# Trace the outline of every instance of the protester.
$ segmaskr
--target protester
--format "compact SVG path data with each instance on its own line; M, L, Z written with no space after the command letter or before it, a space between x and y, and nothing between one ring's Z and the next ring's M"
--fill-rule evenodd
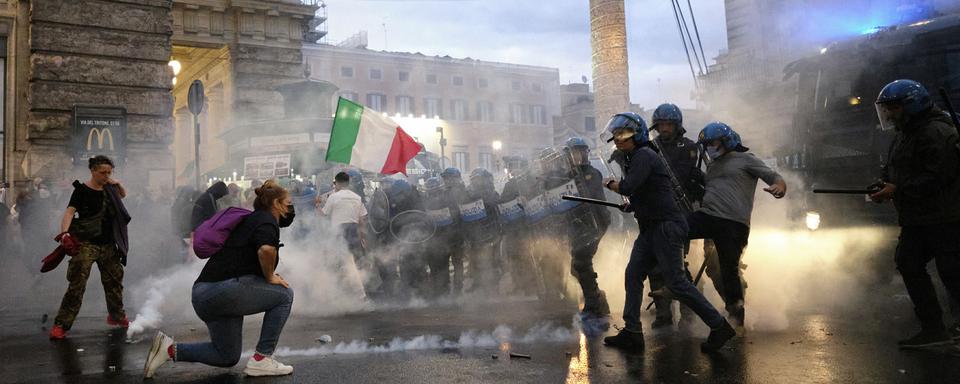
M245 217L232 232L221 250L209 258L192 288L192 304L199 318L206 323L212 341L197 343L175 343L173 339L159 330L144 365L144 378L151 378L159 367L168 361L196 362L219 367L230 367L236 365L241 357L244 316L264 313L260 337L253 356L248 360L244 372L250 376L269 376L286 375L293 372L293 367L276 361L272 356L292 306L293 294L288 283L275 271L279 263L280 229L291 225L295 215L289 193L273 180L269 180L256 190L253 213Z
M366 264L365 250L366 246L366 239L363 229L366 225L367 211L363 204L360 196L350 189L351 178L346 172L340 172L335 175L334 182L334 192L327 197L320 213L329 218L331 226L338 229L340 235L346 241L349 252L351 253L358 268L363 268Z
M49 336L53 340L65 339L80 309L91 267L96 262L100 273L108 310L107 324L126 328L129 324L123 305L123 279L128 247L127 228L130 218L121 200L126 196L126 191L122 185L111 177L114 166L112 161L106 156L97 156L89 159L90 180L84 183L74 181L74 190L61 222L60 231L62 238L70 237L80 241L80 253L69 260L67 274L68 286Z
M215 183L196 199L193 208L191 218L191 227L194 231L198 226L211 217L218 211L217 200L227 195L229 191L227 186L222 180Z
M759 180L763 180L769 187L762 189L777 199L783 198L788 190L784 178L743 147L740 135L723 122L712 122L701 130L698 140L709 160L705 180L705 193L701 208L687 216L689 239L712 239L716 247L723 292L719 292L724 301L727 312L736 325L742 327L745 321L744 298L744 285L741 275L741 256L748 242L756 187Z

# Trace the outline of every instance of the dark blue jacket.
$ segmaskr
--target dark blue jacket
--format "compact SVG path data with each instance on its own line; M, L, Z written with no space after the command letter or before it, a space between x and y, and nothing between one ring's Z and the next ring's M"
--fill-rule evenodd
M675 201L670 179L665 167L658 154L647 146L642 146L627 154L622 165L624 176L619 184L619 194L628 196L636 218L642 224L666 221L683 221L684 217Z

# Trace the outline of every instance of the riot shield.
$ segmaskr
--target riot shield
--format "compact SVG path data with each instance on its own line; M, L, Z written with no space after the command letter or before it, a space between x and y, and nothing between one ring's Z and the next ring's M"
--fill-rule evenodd
M390 220L389 225L389 230L392 236L397 240L403 243L410 244L418 244L426 242L434 236L437 228L432 218L427 212L419 210L408 210L399 213Z
M390 204L389 197L382 188L377 188L373 193L369 200L367 209L368 213L369 225L373 232L378 235L382 234L389 229L391 216L390 213Z

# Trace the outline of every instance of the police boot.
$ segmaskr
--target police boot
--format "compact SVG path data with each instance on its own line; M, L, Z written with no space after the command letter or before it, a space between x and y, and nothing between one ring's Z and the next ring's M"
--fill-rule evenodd
M604 338L604 343L605 345L621 349L626 351L637 352L642 352L645 347L642 330L633 331L625 329L621 329L617 335Z
M610 314L609 306L604 292L598 289L596 294L590 299L585 298L585 303L582 312L584 315L596 317L604 317Z
M668 289L664 287L658 290L652 291L647 295L653 298L656 312L656 317L651 327L655 329L665 327L673 326L672 299L672 295Z

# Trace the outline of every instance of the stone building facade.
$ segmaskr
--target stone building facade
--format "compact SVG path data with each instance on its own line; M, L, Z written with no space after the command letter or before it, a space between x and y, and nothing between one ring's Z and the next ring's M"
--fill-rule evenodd
M184 174L187 158L170 151L192 146L192 124L183 125L187 89L194 78L204 81L209 91L205 110L206 128L200 145L219 146L216 138L237 130L238 122L272 119L282 112L282 99L275 87L304 80L300 46L305 39L319 40L315 27L324 20L316 17L319 0L0 0L0 44L3 74L2 101L3 181L20 186L37 176L60 183L85 174L85 159L78 156L104 152L119 157L118 175L134 186L173 187L176 176ZM181 60L175 85L171 59ZM202 155L201 172L214 165L213 158L208 164ZM83 126L98 123L107 124L101 127Z
M375 51L359 46L344 46L305 44L304 49L305 62L313 79L329 82L339 88L339 95L358 102L389 116L424 145L426 150L437 154L444 153L446 166L455 166L466 172L478 167L494 170L503 156L523 156L528 158L541 148L553 145L554 117L560 114L559 70L554 68L425 55L417 53ZM446 145L441 149L438 127L442 128ZM501 148L495 148L494 141L501 143Z

